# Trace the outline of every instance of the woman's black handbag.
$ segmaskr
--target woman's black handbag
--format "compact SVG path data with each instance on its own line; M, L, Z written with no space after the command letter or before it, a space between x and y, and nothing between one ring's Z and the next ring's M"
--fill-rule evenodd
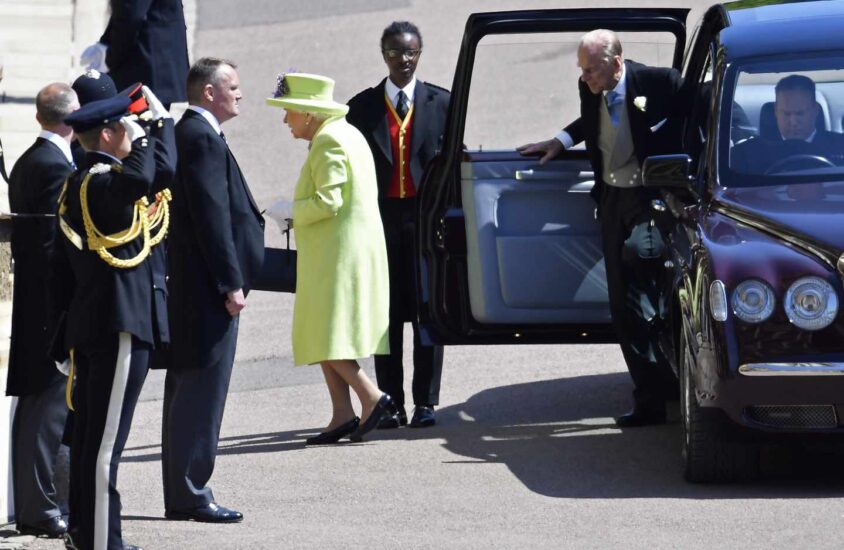
M263 265L258 280L251 286L252 290L295 293L296 286L297 253L296 249L290 249L290 229L286 229L285 233L287 238L287 249L265 248Z

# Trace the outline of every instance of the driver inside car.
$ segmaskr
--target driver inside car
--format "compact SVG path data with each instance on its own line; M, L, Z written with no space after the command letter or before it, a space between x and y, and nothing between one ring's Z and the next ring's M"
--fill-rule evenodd
M819 128L818 119L822 111L816 100L814 81L806 76L796 74L782 78L775 87L776 98L773 110L776 122L776 131L767 137L763 131L764 122L760 119L760 136L740 142L732 149L731 164L735 171L747 173L770 174L844 164L844 135Z

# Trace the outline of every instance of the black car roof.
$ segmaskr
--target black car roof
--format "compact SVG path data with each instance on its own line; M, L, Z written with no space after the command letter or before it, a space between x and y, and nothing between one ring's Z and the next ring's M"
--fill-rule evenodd
M789 1L765 0L741 0L723 5L729 21L729 26L720 32L720 38L729 59L781 53L792 53L844 49L844 0Z

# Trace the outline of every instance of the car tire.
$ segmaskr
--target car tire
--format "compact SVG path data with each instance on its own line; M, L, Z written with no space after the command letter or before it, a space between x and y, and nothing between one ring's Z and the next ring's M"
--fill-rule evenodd
M728 437L724 421L709 414L699 405L694 378L691 371L691 351L685 337L685 331L681 331L680 362L680 394L683 438L682 453L685 480L694 483L709 483L747 481L757 478L759 470L759 449L756 444L732 442Z

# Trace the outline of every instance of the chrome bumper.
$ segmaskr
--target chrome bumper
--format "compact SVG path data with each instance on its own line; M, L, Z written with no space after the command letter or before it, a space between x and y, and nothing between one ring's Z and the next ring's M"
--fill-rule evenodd
M844 363L753 363L741 365L738 370L739 374L746 376L840 376L844 375Z

